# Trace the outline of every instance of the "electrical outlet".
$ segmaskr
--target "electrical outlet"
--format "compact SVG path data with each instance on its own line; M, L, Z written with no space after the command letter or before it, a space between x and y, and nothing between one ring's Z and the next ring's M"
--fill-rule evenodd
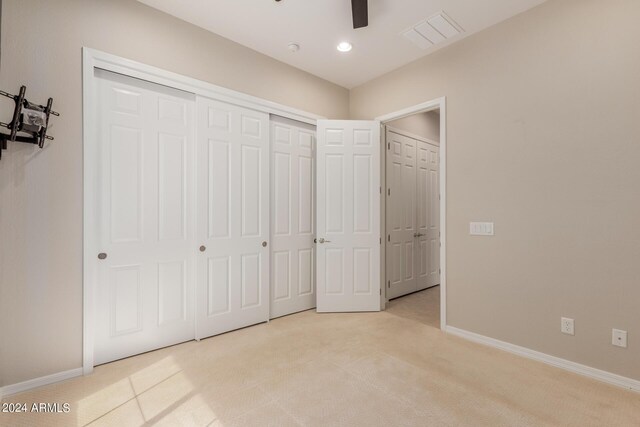
M616 329L612 329L612 345L624 348L628 347L627 346L627 331L620 330Z
M572 335L574 335L574 319L561 317L561 332L565 334Z

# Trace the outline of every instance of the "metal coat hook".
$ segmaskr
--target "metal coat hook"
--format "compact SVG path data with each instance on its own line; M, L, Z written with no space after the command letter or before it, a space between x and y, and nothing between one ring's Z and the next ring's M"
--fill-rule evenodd
M14 100L15 106L13 116L10 123L6 123L0 122L0 126L9 130L9 134L0 133L0 160L2 155L2 150L7 149L7 141L36 144L43 149L45 140L54 140L54 138L46 134L49 124L50 115L59 116L59 113L52 110L53 98L49 98L46 106L35 104L30 102L25 98L26 86L22 85L18 95L14 95L0 90L0 95Z

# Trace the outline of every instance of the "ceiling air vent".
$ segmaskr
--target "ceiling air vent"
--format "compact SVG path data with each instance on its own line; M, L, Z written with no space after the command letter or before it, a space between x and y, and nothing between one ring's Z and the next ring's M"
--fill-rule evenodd
M403 36L422 49L426 49L443 42L456 36L463 32L462 28L443 12L439 13L415 25L411 28L402 32Z

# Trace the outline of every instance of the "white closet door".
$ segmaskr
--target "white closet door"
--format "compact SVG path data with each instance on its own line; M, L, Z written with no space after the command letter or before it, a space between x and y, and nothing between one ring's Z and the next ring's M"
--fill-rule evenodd
M429 288L440 284L440 258L439 191L439 147L420 141L416 141L418 148L418 191L416 199L418 203L418 247L416 251L416 264L418 272L417 290Z
M269 229L269 118L267 114L228 104L197 97L198 191L197 221L198 225L198 243L201 247L197 257L197 308L196 335L198 339L266 321L269 317L269 251L268 243Z
M321 312L380 311L380 244L380 123L376 121L354 121L318 120L317 176L317 310Z
M271 256L271 296L270 317L273 318L313 308L316 304L314 264L315 260L314 234L315 227L315 127L276 116L271 116L271 233L272 237Z
M387 129L386 135L387 145L387 237L386 241L387 267L387 297L391 299L416 291L418 284L419 267L416 263L417 236L416 219L416 182L417 176L416 169L416 159L417 141Z
M193 243L195 227L192 215L194 211L194 145L193 125L195 101L192 95L157 85L104 71L98 71L98 135L99 153L98 176L98 239L101 255L98 264L98 281L96 293L96 318L94 362L99 364L185 341L194 339L194 282Z

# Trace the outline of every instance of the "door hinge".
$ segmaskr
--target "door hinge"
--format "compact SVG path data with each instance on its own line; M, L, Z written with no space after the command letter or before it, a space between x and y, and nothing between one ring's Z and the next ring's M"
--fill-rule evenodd
M390 235L388 235L388 242L390 242Z
M380 287L379 291L379 295L382 295L382 291Z
M390 143L388 143L388 150L390 150Z
M388 282L388 288L390 288L390 279Z
M382 241L381 236L379 239L381 245Z
M381 185L379 188L380 193L381 195L382 190L381 189Z
M389 197L391 193L391 189L389 187L388 192Z

